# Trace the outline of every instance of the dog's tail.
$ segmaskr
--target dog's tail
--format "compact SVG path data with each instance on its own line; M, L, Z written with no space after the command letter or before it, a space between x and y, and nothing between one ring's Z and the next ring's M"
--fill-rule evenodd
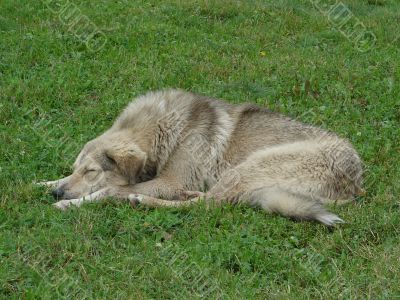
M344 223L344 221L336 215L327 211L320 202L308 197L296 194L277 188L273 189L269 188L260 189L251 193L252 203L260 206L268 212L276 213L299 220L315 220L329 226L333 226L338 223Z

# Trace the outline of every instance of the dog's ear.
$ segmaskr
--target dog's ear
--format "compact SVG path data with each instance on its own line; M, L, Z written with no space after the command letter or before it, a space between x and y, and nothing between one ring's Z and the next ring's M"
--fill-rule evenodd
M131 184L137 183L136 182L137 177L143 172L144 167L146 163L147 157L146 153L141 150L138 146L134 145L121 145L106 149L105 154L106 158L111 162L109 163L115 164L120 171L122 175L126 177Z

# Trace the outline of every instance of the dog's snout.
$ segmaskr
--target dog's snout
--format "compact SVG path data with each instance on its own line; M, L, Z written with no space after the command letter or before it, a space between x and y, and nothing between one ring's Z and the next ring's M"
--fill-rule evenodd
M52 194L55 199L59 199L62 198L63 194L64 196L64 190L61 188L56 188L58 189L54 189L52 192Z

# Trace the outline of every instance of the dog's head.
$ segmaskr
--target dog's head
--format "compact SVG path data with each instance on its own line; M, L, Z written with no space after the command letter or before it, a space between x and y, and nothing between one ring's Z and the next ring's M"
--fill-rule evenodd
M52 192L53 196L58 199L71 199L83 197L104 188L122 186L136 183L146 163L147 155L135 142L120 135L116 136L104 135L87 143L78 156L73 166L73 171L72 175L66 178L59 187Z

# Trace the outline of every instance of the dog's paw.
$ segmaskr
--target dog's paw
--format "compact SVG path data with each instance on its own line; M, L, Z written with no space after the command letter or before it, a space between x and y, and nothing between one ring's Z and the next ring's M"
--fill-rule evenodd
M316 217L317 220L323 224L327 226L334 226L338 224L342 224L346 222L340 218L336 215L331 213L325 213Z
M60 210L64 211L71 207L72 203L73 204L71 200L63 200L59 201L53 204L53 206Z
M139 194L130 194L128 197L128 199L132 208L136 208L138 204L139 204L143 201L144 197L143 195Z
M58 184L54 181L43 181L39 182L33 182L34 185L42 187L53 187L57 185Z

